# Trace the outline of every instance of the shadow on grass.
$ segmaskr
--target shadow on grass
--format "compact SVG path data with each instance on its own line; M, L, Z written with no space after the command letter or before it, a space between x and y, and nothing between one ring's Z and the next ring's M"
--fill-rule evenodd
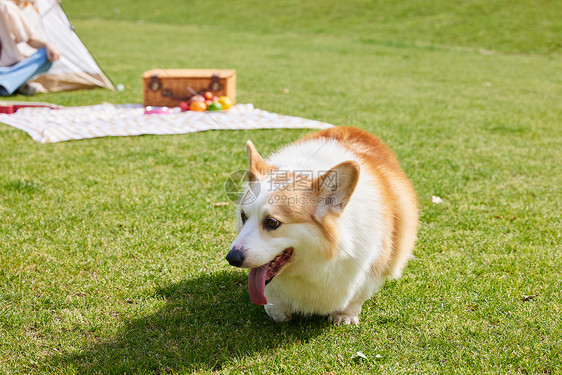
M72 368L78 373L96 373L171 372L179 370L220 370L227 362L257 353L263 353L296 341L305 341L321 333L329 325L324 319L297 319L285 325L278 325L269 319L262 307L255 306L250 302L247 292L247 281L245 276L225 273L207 275L168 286L158 291L156 295L166 299L166 305L154 314L128 322L118 336L79 352L55 357L48 363L51 368Z

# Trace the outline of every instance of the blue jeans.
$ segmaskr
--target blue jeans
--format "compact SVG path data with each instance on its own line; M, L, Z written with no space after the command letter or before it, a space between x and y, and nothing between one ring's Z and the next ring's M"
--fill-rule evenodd
M51 67L52 63L47 59L46 50L42 48L32 55L25 59L9 67L0 67L0 96L8 96L14 93L18 88L24 84L34 76L47 71Z

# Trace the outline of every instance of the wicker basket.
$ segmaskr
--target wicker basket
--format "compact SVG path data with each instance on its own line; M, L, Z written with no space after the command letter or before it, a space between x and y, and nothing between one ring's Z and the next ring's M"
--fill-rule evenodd
M159 69L155 69L146 72L142 75L143 81L143 97L145 106L159 106L176 107L182 102L187 102L193 95L200 94L206 91L211 91L217 96L228 96L234 105L236 101L236 72L232 70L190 69L173 69L169 70Z

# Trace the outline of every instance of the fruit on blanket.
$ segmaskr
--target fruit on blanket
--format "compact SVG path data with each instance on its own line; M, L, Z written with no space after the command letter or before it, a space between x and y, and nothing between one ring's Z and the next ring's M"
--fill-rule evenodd
M226 96L222 96L218 97L218 103L220 103L222 107L223 110L227 110L231 108L233 104L232 103L230 99Z
M214 94L210 91L206 91L203 93L203 97L206 99L204 100L212 100L214 96Z
M221 104L218 102L212 102L207 108L208 111L218 111L223 109Z
M180 107L182 111L215 111L226 110L232 107L232 103L227 96L222 96L218 97L210 91L206 91L201 95L198 94L191 97L189 101L180 103Z
M208 108L207 107L204 101L192 101L189 106L189 110L194 111L204 111Z
M190 103L186 102L181 102L180 104L180 108L182 112L188 111L189 109Z

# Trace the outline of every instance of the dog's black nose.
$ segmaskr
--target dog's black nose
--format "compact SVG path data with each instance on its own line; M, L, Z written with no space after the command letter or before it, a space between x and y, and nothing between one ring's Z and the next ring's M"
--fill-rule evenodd
M232 247L228 253L226 257L226 259L229 263L230 265L238 267L241 267L244 261L245 257L245 251L241 248L236 247Z

